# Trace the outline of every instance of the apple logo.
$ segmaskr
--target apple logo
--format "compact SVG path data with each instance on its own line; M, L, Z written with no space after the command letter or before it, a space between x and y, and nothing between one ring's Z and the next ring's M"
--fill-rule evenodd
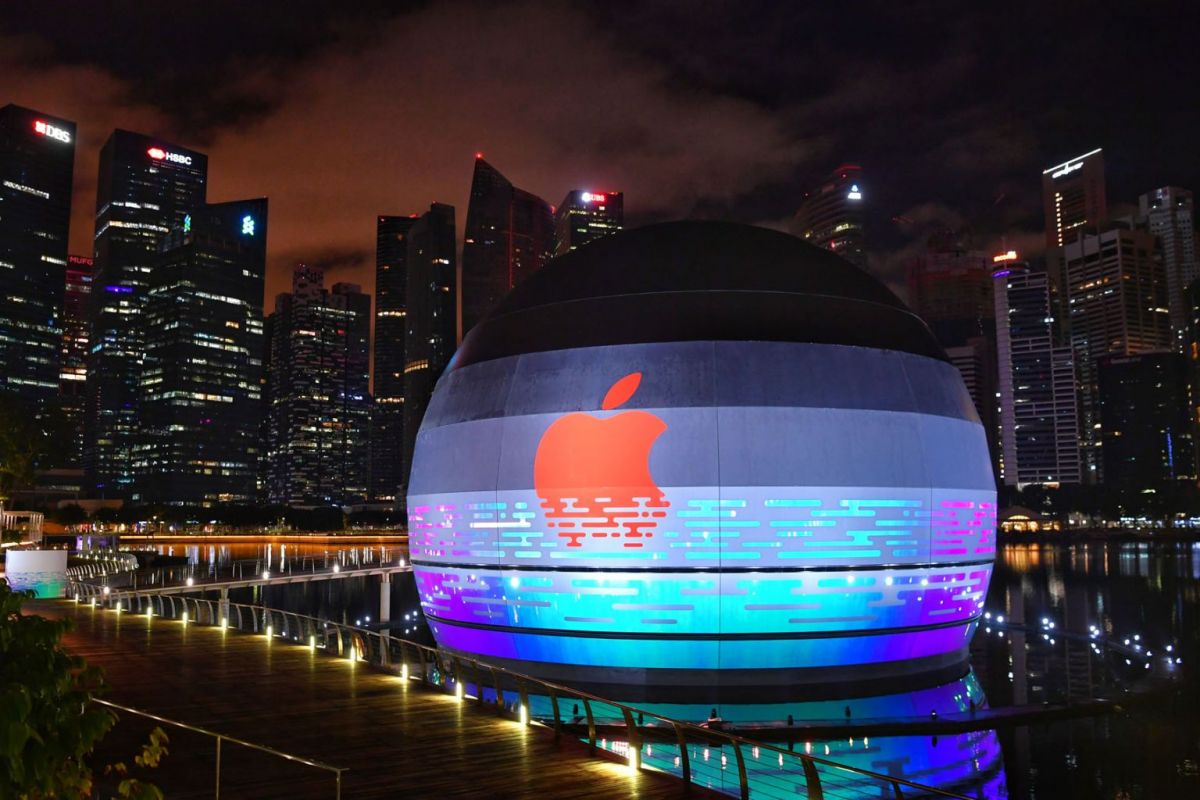
M670 504L650 474L649 461L652 447L668 426L660 417L645 411L629 410L603 416L581 413L569 413L555 420L541 437L534 460L534 487L546 513L547 525L568 541L567 547L580 548L584 539L622 539L624 548L641 548L650 536ZM643 375L636 371L617 380L605 394L600 408L611 412L634 396Z

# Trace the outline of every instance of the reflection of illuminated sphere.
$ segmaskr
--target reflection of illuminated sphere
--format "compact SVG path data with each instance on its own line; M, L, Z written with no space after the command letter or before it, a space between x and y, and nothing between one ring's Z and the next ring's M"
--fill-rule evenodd
M558 259L510 293L468 337L437 388L420 430L409 489L411 552L423 608L440 646L555 678L662 684L745 684L821 682L931 670L960 663L983 603L994 557L995 491L984 431L961 379L923 323L880 283L832 254L778 232L726 223L680 222L615 234Z

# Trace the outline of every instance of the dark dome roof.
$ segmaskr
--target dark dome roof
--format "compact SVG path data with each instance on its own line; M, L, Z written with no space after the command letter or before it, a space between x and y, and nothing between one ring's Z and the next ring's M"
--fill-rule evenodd
M611 235L557 258L507 294L467 336L455 359L455 367L515 354L607 344L707 340L790 341L854 345L909 352L946 360L946 355L924 323L881 282L836 255L790 235L763 228L727 222L681 221L648 226Z

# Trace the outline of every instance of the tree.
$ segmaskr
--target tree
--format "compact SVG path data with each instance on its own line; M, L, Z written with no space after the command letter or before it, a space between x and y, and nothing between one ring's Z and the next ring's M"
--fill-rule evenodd
M53 511L51 516L54 521L62 525L69 527L81 524L89 519L87 514L82 507L75 503L71 503Z
M41 451L41 439L31 421L30 410L12 396L0 393L0 502L9 499L13 492L32 484L37 457Z
M79 798L91 796L94 776L86 758L117 720L112 712L90 700L105 688L102 672L82 659L68 654L61 648L61 639L71 622L21 613L21 606L33 593L12 591L5 580L0 580L0 800L43 800L47 798ZM118 796L143 799L163 797L155 786L129 777L125 764L114 764L104 770L122 777L117 789ZM165 753L165 734L156 728L147 744L134 760L139 767L154 767Z

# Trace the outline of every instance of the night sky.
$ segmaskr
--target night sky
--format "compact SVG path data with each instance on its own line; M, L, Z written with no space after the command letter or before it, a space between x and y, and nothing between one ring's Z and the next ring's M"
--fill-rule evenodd
M78 122L73 252L90 253L98 149L115 126L155 135L210 154L210 201L266 195L271 201L268 297L285 288L292 263L323 264L334 279L373 285L374 217L423 211L434 200L455 204L461 237L474 153L478 151L515 182L557 205L568 189L624 190L628 225L681 217L714 217L785 227L805 190L842 161L860 162L866 169L872 268L896 284L903 260L933 225L970 226L980 246L1036 247L1041 238L1040 175L1042 168L1099 146L1106 150L1110 205L1135 203L1138 193L1169 183L1200 190L1197 43L1187 4L848 2L526 2L160 2L7 2L0 12L0 98Z

